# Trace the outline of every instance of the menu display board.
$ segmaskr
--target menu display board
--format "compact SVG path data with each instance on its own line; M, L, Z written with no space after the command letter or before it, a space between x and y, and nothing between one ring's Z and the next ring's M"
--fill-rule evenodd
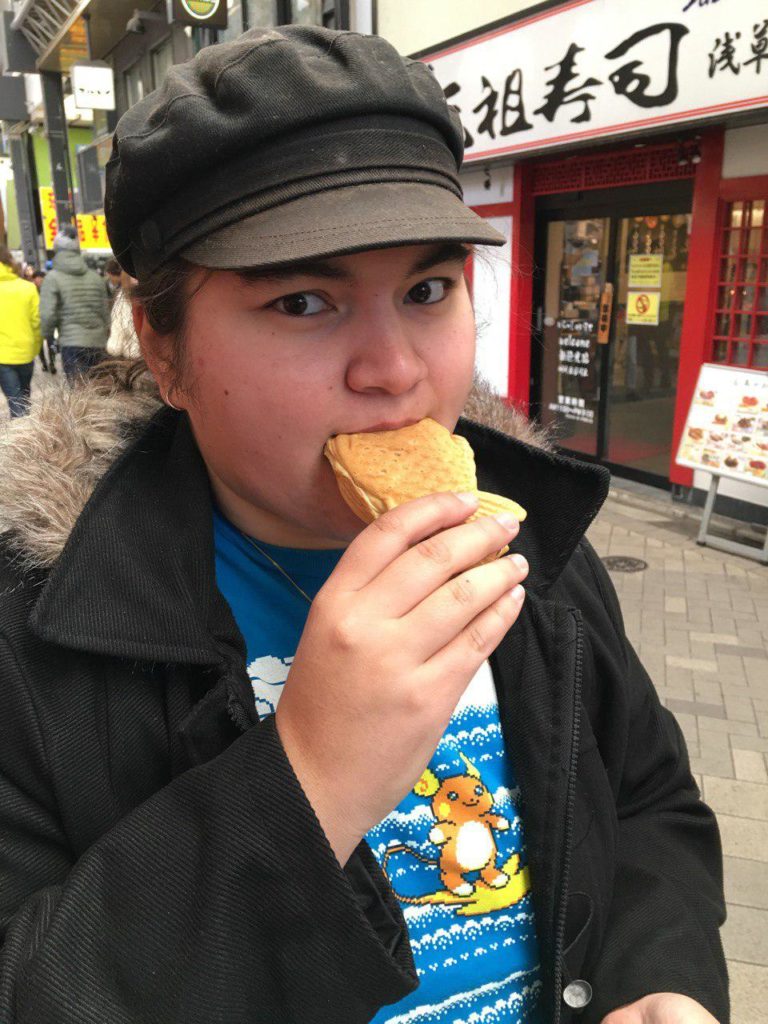
M676 462L681 465L704 470L719 476L768 485L768 372L703 363L681 439Z

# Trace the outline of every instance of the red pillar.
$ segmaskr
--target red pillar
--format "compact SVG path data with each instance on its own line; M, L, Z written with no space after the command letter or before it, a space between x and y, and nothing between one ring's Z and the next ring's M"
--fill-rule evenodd
M670 471L670 481L690 487L693 481L693 471L674 462L701 364L711 358L711 333L717 284L720 204L719 199L724 143L724 129L718 128L703 133L700 143L701 160L695 176L684 313L681 334L677 388Z

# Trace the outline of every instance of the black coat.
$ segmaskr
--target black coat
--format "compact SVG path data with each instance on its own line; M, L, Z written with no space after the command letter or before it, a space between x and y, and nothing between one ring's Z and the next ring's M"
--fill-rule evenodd
M6 558L0 573L0 1016L3 1024L360 1024L413 989L416 981L403 917L369 849L363 843L341 870L282 750L272 717L259 725L247 674L243 640L215 584L210 495L205 470L185 418L164 409L99 483L51 572L23 574ZM606 496L606 472L539 451L466 422L462 429L477 453L481 487L512 496L530 510L517 544L532 566L523 613L491 659L505 736L520 784L544 979L547 1021L572 1020L561 991L575 978L589 981L593 1000L578 1016L586 1023L651 991L677 991L698 999L724 1024L728 1020L726 971L717 928L724 918L718 831L691 778L683 739L626 640L613 585L582 535Z

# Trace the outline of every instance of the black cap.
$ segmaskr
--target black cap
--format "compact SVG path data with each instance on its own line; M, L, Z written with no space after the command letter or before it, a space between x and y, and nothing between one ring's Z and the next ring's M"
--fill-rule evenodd
M404 59L383 38L300 25L253 30L232 41L202 49L192 61L170 68L164 86L130 108L117 125L107 172L105 211L113 253L127 272L141 279L177 254L207 267L269 266L311 257L337 255L381 246L448 240L503 244L504 237L464 205L458 175L463 153L463 133L457 113L447 105L439 84L425 63Z

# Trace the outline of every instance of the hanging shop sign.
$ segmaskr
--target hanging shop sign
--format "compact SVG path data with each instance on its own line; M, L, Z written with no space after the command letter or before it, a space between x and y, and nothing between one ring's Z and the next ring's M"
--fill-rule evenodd
M81 250L87 250L110 251L110 246L104 214L76 214L76 222ZM40 203L43 226L44 240L46 250L51 250L58 231L54 190L50 187L45 186L39 188Z
M75 105L79 109L115 110L115 105L114 73L112 68L107 65L83 64L74 64L70 71L70 79Z
M743 111L768 105L768 9L764 0L642 0L574 0L563 5L516 21L475 38L455 43L422 58L430 63L449 101L458 107L464 124L467 161L550 148L693 120L720 119L727 111Z
M681 439L677 459L679 464L725 477L768 485L768 373L714 364L703 364Z
M170 14L169 20L183 25L222 29L227 29L227 0L169 0Z

